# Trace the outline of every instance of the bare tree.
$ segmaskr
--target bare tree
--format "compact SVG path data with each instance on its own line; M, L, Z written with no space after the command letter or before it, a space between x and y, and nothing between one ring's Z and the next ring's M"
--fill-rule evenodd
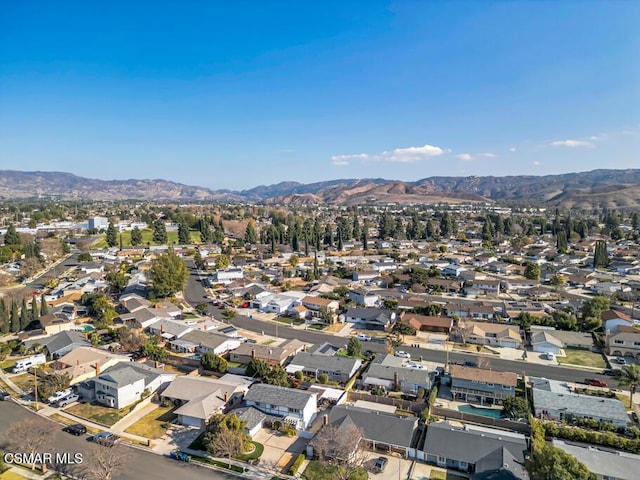
M465 318L461 317L457 319L457 332L461 339L464 345L465 343L466 345L467 337L467 336L470 332L472 327L471 326Z
M480 356L478 362L478 367L484 369L488 370L491 369L491 360L489 357L485 356Z
M362 467L367 458L367 453L364 447L363 431L353 423L343 423L339 425L335 424L325 425L311 442L314 453L322 463L335 468L335 477L339 480L347 480L357 470Z
M246 437L245 433L241 430L232 430L227 428L223 428L212 437L207 448L208 450L216 455L228 457L229 467L231 467L231 458L236 456L242 453L244 448Z
M56 428L55 424L48 420L40 418L27 418L13 424L5 434L2 446L9 451L34 454L43 452L53 438ZM32 465L32 470L35 469L35 461Z
M97 480L111 480L115 474L124 471L131 458L130 453L126 448L119 445L108 447L95 444L91 444L85 453L86 461L83 465L85 474L88 479Z

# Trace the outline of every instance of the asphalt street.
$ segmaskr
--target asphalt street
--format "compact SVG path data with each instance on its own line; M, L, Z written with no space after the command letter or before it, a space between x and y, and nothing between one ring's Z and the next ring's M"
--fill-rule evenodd
M36 279L32 281L28 286L34 290L42 290L50 279L56 278L69 268L78 265L78 261L79 251L71 255L59 264L51 267Z
M131 453L131 458L126 467L126 471L113 476L113 480L152 480L172 478L177 479L192 479L196 480L217 479L237 479L238 477L228 475L203 467L192 464L187 464L136 448L130 447L125 447ZM0 439L2 439L12 424L27 418L34 417L45 423L51 421L36 414L10 401L0 402ZM77 437L62 431L60 426L51 442L52 446L48 448L46 452L57 453L85 453L90 444L87 440L88 436L81 436ZM81 465L69 466L68 473L77 475L81 479L82 471Z
M507 360L490 357L490 363L489 368L516 373L522 375L541 377L556 380L579 383L584 382L586 378L598 378L606 382L613 388L618 388L617 383L613 377L604 375L581 369L556 366L549 366L517 360ZM289 339L293 337L304 342L315 343L329 342L334 344L338 342L346 344L347 339L329 334L308 330L294 329L283 324L277 325L273 322L266 322L239 314L230 322L236 327L257 333ZM201 302L208 302L205 298L207 293L201 282L200 275L195 268L192 260L187 260L190 273L184 294L187 302L194 306ZM448 354L444 351L404 346L401 349L411 354L412 358L421 358L426 361L446 363ZM480 356L472 353L450 352L448 358L450 362L462 363L466 360L479 360ZM385 344L374 342L363 342L363 349L378 353L386 353L386 348ZM209 300L209 314L218 320L222 319L220 310L213 306Z

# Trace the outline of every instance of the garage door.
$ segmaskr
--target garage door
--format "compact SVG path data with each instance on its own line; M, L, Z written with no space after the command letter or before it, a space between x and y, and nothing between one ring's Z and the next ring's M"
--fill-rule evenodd
M555 354L559 353L558 349L555 346L547 344L540 344L533 347L533 351L539 353L551 353Z

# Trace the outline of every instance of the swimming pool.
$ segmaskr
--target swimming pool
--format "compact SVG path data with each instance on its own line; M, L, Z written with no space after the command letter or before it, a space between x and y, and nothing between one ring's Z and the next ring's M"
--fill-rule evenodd
M80 326L80 329L85 333L91 332L95 330L95 328L94 327L90 325L85 324Z
M499 419L502 418L502 412L500 409L486 408L473 406L473 405L466 404L464 405L459 405L457 408L459 412L484 416L486 417L495 418Z

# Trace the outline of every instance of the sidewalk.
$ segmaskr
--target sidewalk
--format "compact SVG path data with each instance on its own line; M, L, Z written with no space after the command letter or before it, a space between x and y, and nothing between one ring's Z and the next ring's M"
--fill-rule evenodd
M111 428L115 430L119 430L123 431L125 430L151 412L159 407L159 404L151 402L141 407L134 409L134 411L130 413L125 417L114 424Z
M4 383L21 396L27 395L26 394L26 392L25 392L16 385L6 374L1 368L0 371L0 378Z

